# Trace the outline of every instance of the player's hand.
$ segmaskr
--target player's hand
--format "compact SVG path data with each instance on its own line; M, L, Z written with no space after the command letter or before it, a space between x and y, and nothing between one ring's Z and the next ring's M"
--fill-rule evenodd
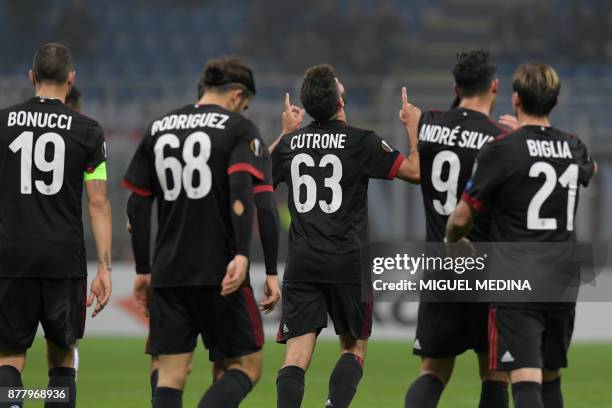
M149 315L148 310L150 296L151 280L151 273L147 274L137 274L134 284L133 291L133 299L135 303L137 308L141 311L147 316Z
M226 296L238 290L245 280L249 263L249 259L245 256L241 255L236 255L232 261L228 264L225 276L222 281L221 288L221 295Z
M287 134L292 132L296 130L300 127L303 120L305 114L304 110L294 105L291 105L290 100L289 93L285 94L284 110L281 115L282 121L282 135Z
M131 234L132 232L133 227L132 226L131 222L128 220L126 224L126 228L128 233Z
M418 123L420 119L422 111L418 107L413 105L408 102L407 93L406 87L402 87L402 108L399 112L399 119L404 125L408 129L412 129L418 127Z
M517 130L520 126L518 120L515 116L507 114L500 116L498 123L512 130Z
M476 250L471 242L468 238L464 237L459 240L455 242L446 244L447 251L451 257L456 258L472 258L476 256Z
M264 285L264 298L260 305L260 311L262 311L266 314L272 312L279 301L281 296L281 293L277 276L273 275L267 275Z
M92 282L86 305L88 307L92 306L95 298L96 302L96 305L92 314L92 317L97 316L107 304L110 298L112 290L111 272L104 265L100 265L96 276Z

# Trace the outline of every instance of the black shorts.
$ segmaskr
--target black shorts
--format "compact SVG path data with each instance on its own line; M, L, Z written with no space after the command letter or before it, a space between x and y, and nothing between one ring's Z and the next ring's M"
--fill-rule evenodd
M421 302L419 305L416 335L413 347L413 353L418 356L432 358L445 358L458 356L470 349L480 354L488 351L487 332L487 321L489 307L487 303L445 302Z
M220 296L220 287L199 286L195 287L152 287L149 309L150 319L150 332L146 352L153 355L190 353L196 348L198 335L201 335L206 348L218 350L225 358L235 358L261 351L264 341L262 320L250 286L246 285L227 297Z
M68 351L74 347L77 340L83 337L85 323L87 278L73 279L26 278L0 278L0 350L5 351L25 350L31 347L40 322L44 331L46 338L62 349Z
M323 328L327 327L328 314L332 321L337 335L350 333L354 339L366 339L370 337L372 325L372 302L363 302L361 284L342 284L295 282L284 282L282 289L282 315L277 336L277 342L284 343L289 339L313 332L318 335Z
M549 370L557 370L567 366L567 352L572 338L575 316L575 308L555 309L540 309L520 308L496 306L491 308L489 315L489 336L490 346L489 361L490 369L494 370L509 371L521 368L541 368Z

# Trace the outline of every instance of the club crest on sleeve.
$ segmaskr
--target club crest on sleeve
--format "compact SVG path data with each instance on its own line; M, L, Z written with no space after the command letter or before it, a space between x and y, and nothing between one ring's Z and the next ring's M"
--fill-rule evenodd
M382 148L385 152L389 153L393 152L393 150L391 146L384 140L382 140L381 144Z
M253 139L250 143L250 148L253 153L255 157L261 157L263 154L263 147L261 141L258 139Z

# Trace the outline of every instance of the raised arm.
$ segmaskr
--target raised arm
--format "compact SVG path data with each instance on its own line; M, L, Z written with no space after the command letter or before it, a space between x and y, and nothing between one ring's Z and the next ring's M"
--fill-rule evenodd
M89 296L87 302L88 307L92 305L95 297L96 301L96 305L92 315L95 317L106 305L110 298L112 290L111 276L112 264L111 248L112 246L112 219L111 208L107 192L107 183L105 179L93 179L85 182L88 199L88 204L91 224L95 241L98 260L98 272L92 283Z
M408 102L406 87L402 87L402 108L399 112L399 118L405 128L408 137L409 151L405 159L400 166L397 175L398 178L414 184L420 184L420 167L418 149L418 127L421 115L421 110Z
M283 136L296 130L300 127L302 122L304 118L305 112L304 110L294 105L291 105L289 93L285 93L284 109L281 115L282 123L282 128L281 135L271 144L269 148L269 152L272 153L276 147L280 142Z

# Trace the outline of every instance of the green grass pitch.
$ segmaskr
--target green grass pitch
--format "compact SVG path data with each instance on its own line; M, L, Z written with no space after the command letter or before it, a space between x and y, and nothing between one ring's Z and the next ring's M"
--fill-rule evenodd
M81 364L78 380L78 406L82 408L106 408L110 407L137 408L149 406L148 359L143 353L144 340L119 338L86 338L80 346ZM370 345L363 378L352 408L372 408L402 407L404 394L408 385L418 375L418 359L412 355L408 342L373 341ZM612 344L573 344L570 355L570 368L564 373L563 384L567 406L573 408L612 408L612 381L608 371L612 364ZM474 353L467 353L458 360L453 377L439 404L440 408L473 408L477 406L479 388ZM327 393L328 376L337 358L338 346L334 341L326 340L318 344L313 361L306 378L306 390L303 407L322 407ZM275 383L276 373L282 361L284 348L269 340L266 346L263 378L241 406L247 408L270 408L275 406ZM195 407L203 392L210 385L210 365L207 360L207 354L199 347L194 360L194 370L189 379L184 398L184 407ZM37 339L33 348L29 351L24 380L26 387L45 387L47 379L43 340ZM43 407L39 402L26 402L26 408Z

